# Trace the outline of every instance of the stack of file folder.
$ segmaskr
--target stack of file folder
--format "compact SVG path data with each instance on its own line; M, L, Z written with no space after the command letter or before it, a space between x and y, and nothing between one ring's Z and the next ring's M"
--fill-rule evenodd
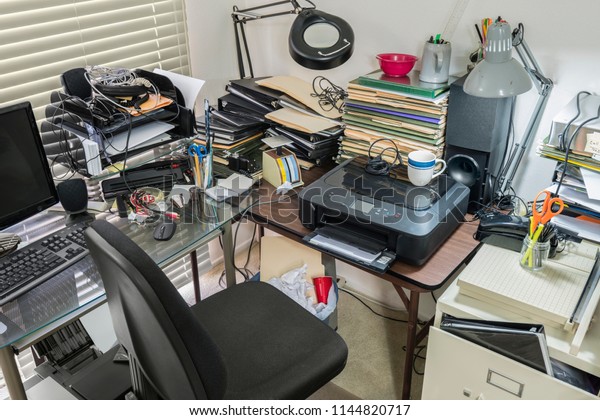
M336 128L332 130L326 130L311 134L306 133L283 126L275 126L267 130L267 134L271 136L282 135L293 142L285 146L295 153L300 165L304 169L309 169L315 165L319 165L332 160L338 153L338 144L339 138L343 132L343 128Z
M347 98L343 118L345 129L340 146L338 161L358 156L367 156L370 145L380 139L386 139L373 146L371 153L372 157L383 152L383 158L392 163L395 159L395 151L391 149L383 149L397 147L405 164L409 152L416 150L429 150L441 159L444 152L447 109L450 84L457 78L451 76L447 83L439 84L426 83L419 80L419 71L414 71L403 77L388 77L380 71L374 71L349 82Z
M338 141L343 132L341 125L341 112L334 108L330 109L321 107L318 99L313 94L312 86L307 82L292 76L278 76L233 80L225 87L229 93L219 99L219 111L259 119L269 127L265 134L269 136L284 136L292 142L286 147L295 153L302 168L307 169L332 160L338 154Z
M538 148L538 153L543 157L557 161L553 180L554 184L548 190L555 192L559 183L558 194L565 203L565 210L552 221L565 229L578 233L580 237L600 242L600 161L598 157L600 150L600 124L596 118L598 109L600 105L600 95L585 95L579 95L574 99L554 117L550 133L541 143ZM569 154L565 153L569 147Z
M209 123L213 149L213 159L215 163L226 166L231 170L241 173L251 178L255 181L262 178L262 150L266 148L262 140L266 130L273 124L264 116L279 107L277 103L277 93L259 86L255 83L255 79L231 80L226 86L227 94L219 98L216 109L211 109ZM205 118L198 118L197 124L200 134L195 142L206 145L205 130Z
M278 103L281 108L267 114L266 118L275 123L266 133L272 136L283 136L292 142L286 147L294 152L301 167L305 169L331 161L337 155L339 139L343 132L341 117L341 101L335 106L318 98L311 84L294 76L276 76L256 81L259 85L279 92Z

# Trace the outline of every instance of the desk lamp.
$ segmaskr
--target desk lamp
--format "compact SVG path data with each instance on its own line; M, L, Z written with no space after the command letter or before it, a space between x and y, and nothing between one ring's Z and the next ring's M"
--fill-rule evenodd
M297 0L283 0L240 10L234 5L232 16L235 33L237 55L240 77L245 79L246 75L243 53L247 63L250 77L254 77L244 26L249 21L290 14L298 14L291 27L288 40L290 54L295 61L304 67L316 70L322 70L334 68L346 62L353 53L354 43L354 34L350 25L339 17L317 10L315 4L309 0L304 0L311 6L301 7ZM254 11L285 4L291 5L291 10L264 14L259 14Z
M485 58L471 72L466 79L463 88L466 93L477 97L490 98L514 97L530 90L533 84L537 88L539 97L521 141L514 144L507 162L501 169L497 179L499 187L497 191L502 196L510 191L513 179L524 154L532 140L539 123L554 83L544 76L524 39L524 29L521 23L512 33L510 26L499 18L496 22L489 27L485 44ZM521 65L512 56L512 50L514 46L523 64Z

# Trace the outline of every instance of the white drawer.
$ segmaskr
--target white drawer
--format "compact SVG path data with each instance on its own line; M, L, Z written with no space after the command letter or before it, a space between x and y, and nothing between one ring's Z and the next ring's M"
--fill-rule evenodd
M422 399L585 399L597 399L598 397L499 354L434 327L431 327L429 334Z

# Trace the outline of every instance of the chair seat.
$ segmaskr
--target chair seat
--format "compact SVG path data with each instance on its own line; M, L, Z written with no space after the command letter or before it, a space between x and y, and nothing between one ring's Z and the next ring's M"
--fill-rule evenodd
M306 398L341 372L347 359L347 346L338 334L299 305L290 305L290 299L271 285L260 282L247 282L221 291L191 307L194 314L205 327L220 350L227 372L225 399L295 399Z

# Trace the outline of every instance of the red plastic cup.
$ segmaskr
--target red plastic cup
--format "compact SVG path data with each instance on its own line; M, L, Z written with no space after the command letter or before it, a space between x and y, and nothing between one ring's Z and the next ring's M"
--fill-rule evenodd
M320 304L321 303L327 304L329 291L332 286L332 276L323 276L314 278L313 277L313 282L315 289L317 300Z

